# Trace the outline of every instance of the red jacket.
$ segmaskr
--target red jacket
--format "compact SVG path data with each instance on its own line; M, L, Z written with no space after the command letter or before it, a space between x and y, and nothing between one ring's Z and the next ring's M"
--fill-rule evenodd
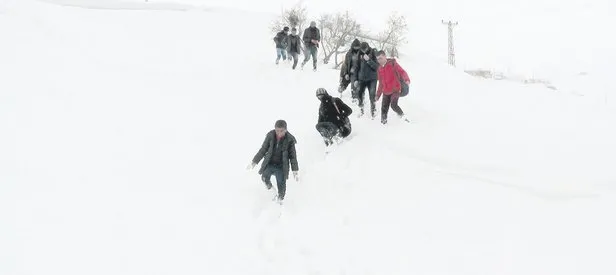
M383 66L379 66L377 73L378 73L378 79L377 98L380 98L381 94L389 95L395 92L400 93L401 89L401 85L398 79L397 74L405 82L410 82L410 78L404 69L393 59L388 59L387 63Z

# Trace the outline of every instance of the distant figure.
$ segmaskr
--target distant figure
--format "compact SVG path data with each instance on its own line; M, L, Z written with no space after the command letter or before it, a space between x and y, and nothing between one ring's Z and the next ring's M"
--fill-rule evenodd
M309 27L304 31L303 38L305 49L305 58L301 65L303 70L304 65L310 60L311 56L313 60L313 70L316 71L317 69L317 56L319 44L321 39L320 30L316 26L316 22L312 21Z
M390 105L392 109L397 113L399 117L403 119L407 122L410 122L405 116L402 110L398 105L398 101L401 93L403 83L408 86L410 83L410 78L404 69L393 59L388 59L385 54L382 50L377 53L377 60L380 65L377 72L378 78L378 85L377 94L374 101L378 101L382 93L383 94L383 98L381 110L381 124L387 124L387 117Z
M297 34L297 30L294 26L291 30L291 34L288 37L288 45L289 59L293 58L293 64L292 68L294 71L296 67L298 62L298 56L302 49L300 37Z
M316 92L316 96L321 102L319 108L318 124L316 124L316 128L324 139L326 146L331 146L334 142L338 143L342 141L342 139L350 135L352 129L349 117L352 113L352 109L339 98L331 97L324 88L318 88Z
M357 93L359 81L358 80L358 75L360 68L360 47L361 43L358 39L354 39L348 52L346 53L344 61L341 67L341 75L344 74L341 80L341 85L345 81L349 81L351 88L352 102L357 105L358 101Z
M364 101L366 88L368 89L369 95L371 119L374 119L376 115L376 108L375 103L377 83L378 78L377 71L379 65L374 51L367 42L361 42L360 51L361 54L358 77L359 84L357 90L358 105L360 108L360 116L364 116Z
M285 26L282 31L278 32L274 38L273 39L275 42L277 54L276 64L279 64L279 61L281 57L282 57L284 61L287 58L286 53L286 49L288 45L288 36L289 28Z
M287 123L283 120L279 120L275 122L275 128L267 133L261 147L254 157L248 169L254 168L262 158L263 160L261 167L258 173L262 175L262 180L268 190L272 188L271 177L273 174L276 178L278 194L276 198L279 203L283 202L286 192L286 181L289 175L289 165L293 173L295 180L299 182L298 169L299 171L295 146L297 139L287 131Z

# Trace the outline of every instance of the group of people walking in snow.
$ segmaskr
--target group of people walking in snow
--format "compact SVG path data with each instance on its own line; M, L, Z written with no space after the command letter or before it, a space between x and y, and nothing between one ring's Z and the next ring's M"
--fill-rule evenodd
M341 95L350 85L352 101L359 109L359 117L364 116L365 96L367 89L370 106L370 115L373 120L377 117L376 103L382 97L380 120L383 125L388 123L388 113L390 108L404 121L409 122L403 111L398 104L399 98L407 95L409 91L410 78L405 70L398 64L394 58L388 58L383 50L378 51L370 47L368 43L355 39L346 55L340 70L340 75L338 91ZM295 137L287 131L287 123L283 119L275 122L274 129L267 133L261 147L251 161L249 168L253 168L263 159L259 172L267 189L272 189L271 177L275 175L278 189L277 200L281 204L286 194L286 182L291 170L297 182L299 169L295 147L296 141ZM337 144L350 135L352 130L350 117L354 110L340 98L331 96L325 88L317 88L316 96L320 103L317 123L315 127L322 137L327 147ZM285 27L273 38L276 43L277 54L276 65L282 59L287 60L287 52L293 59L293 70L297 64L302 41L305 48L305 58L301 65L303 67L312 56L313 62L313 71L317 69L317 50L320 40L320 32L313 20L305 31L301 41L294 27L288 35L289 28Z
M304 49L304 55L305 57L301 65L302 70L304 66L312 57L313 65L313 70L317 71L317 56L319 45L321 38L320 30L316 26L316 22L312 21L307 29L306 28L301 39L300 38L295 27L291 28L291 34L289 34L289 27L285 26L282 31L278 32L273 39L276 46L277 55L276 64L279 64L280 59L293 61L292 69L295 70L298 62L298 56Z

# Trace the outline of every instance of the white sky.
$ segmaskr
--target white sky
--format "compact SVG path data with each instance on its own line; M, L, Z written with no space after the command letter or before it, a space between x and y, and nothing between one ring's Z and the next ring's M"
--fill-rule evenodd
M428 53L446 59L447 49L447 27L441 24L441 19L450 19L459 21L454 33L457 59L457 64L461 67L479 67L522 72L536 72L540 75L548 71L563 70L592 70L601 63L612 64L605 59L616 60L616 29L616 0L418 0L304 0L312 17L317 18L319 13L350 10L366 28L378 31L391 11L396 10L408 16L409 26L409 49L416 52ZM293 0L160 0L204 5L234 7L265 12L279 12L282 7L291 7L299 1Z

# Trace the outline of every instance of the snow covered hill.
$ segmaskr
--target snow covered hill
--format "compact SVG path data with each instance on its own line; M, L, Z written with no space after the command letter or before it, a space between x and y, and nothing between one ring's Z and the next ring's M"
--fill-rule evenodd
M412 78L411 95L400 103L414 123L395 121L385 127L370 119L352 117L353 138L325 158L323 143L315 129L318 104L314 91L321 86L335 94L338 73L321 64L319 72L291 70L289 64L274 65L275 53L267 27L271 19L264 14L218 9L156 10L110 6L100 9L21 0L5 2L0 15L0 224L0 274L128 274L527 274L614 274L616 187L614 118L598 103L576 95L504 82L479 80L418 54L400 60ZM301 181L289 180L286 204L281 208L272 203L256 172L244 170L275 120L286 119L291 133L296 135ZM348 92L342 98L350 104Z

